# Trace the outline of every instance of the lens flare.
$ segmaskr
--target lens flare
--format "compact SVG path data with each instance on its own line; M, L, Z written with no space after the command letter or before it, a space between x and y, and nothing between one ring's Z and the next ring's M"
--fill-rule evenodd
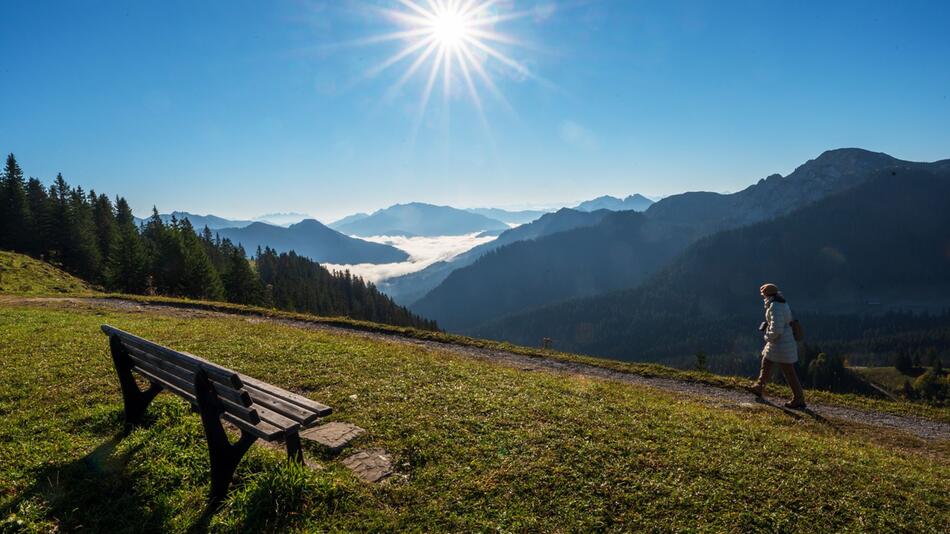
M502 23L533 15L533 11L504 11L496 0L395 0L392 7L378 9L383 16L397 26L396 31L368 37L358 43L368 45L402 40L404 46L365 73L365 77L374 77L399 65L405 65L405 70L390 89L388 95L393 96L410 80L417 76L424 81L418 109L417 127L425 113L437 85L441 85L445 106L449 102L454 83L458 83L474 105L487 129L487 123L479 90L486 89L510 111L513 111L493 79L493 73L507 70L516 79L540 79L519 61L509 56L502 48L523 45L518 40L495 29ZM501 68L490 69L493 62Z

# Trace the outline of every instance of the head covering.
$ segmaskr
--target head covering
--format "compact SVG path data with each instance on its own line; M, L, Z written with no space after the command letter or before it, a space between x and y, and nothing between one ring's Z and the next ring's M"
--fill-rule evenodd
M760 288L760 293L764 294L766 297L778 295L779 291L777 286L771 283L764 283Z

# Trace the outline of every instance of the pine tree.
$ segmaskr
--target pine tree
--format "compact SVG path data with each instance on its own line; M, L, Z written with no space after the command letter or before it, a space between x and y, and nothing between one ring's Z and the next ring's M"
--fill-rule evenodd
M128 293L141 293L146 291L146 278L148 270L148 257L145 245L136 227L130 207L124 198L117 198L116 205L116 238L115 245L110 252L106 270L108 286L112 289Z
M47 214L47 246L50 256L49 260L63 265L65 252L68 247L70 222L70 205L69 201L70 189L60 172L50 187L48 196L49 200Z
M177 240L181 247L181 255L184 261L180 285L184 296L212 300L221 300L224 295L224 289L219 275L212 263L200 239L195 233L188 219L183 219L177 223L174 230L178 235Z
M101 260L91 206L81 187L77 188L71 192L68 211L67 245L64 254L64 265L83 279L93 281L101 281L102 277L101 268Z
M30 235L31 220L23 173L16 160L15 156L11 153L7 158L3 173L0 179L0 248L26 252L35 245L36 236Z
M49 214L49 197L46 190L40 181L35 178L30 178L27 184L27 199L31 215L31 227L28 233L33 241L29 250L30 254L44 259L48 255L50 227Z
M101 258L105 262L111 254L116 245L118 238L118 232L114 209L111 201L105 194L96 196L94 192L90 192L89 196L92 209L93 220L95 228L97 243Z
M243 248L231 246L227 256L227 269L222 275L222 280L224 287L227 301L243 304L258 305L263 303L263 287L260 279L250 266Z

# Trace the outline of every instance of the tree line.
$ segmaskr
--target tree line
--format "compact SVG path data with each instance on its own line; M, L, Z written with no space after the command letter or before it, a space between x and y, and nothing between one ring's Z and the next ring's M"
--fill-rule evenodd
M111 291L135 294L152 294L229 302L325 315L345 316L363 320L435 330L436 323L413 314L395 303L373 285L347 271L331 272L314 261L291 252L279 253L269 248L257 250L252 262L243 247L213 234L207 227L197 233L187 218L162 222L156 209L144 224L137 224L128 202L118 195L113 202L109 196L69 185L60 173L48 188L37 178L26 179L14 155L10 153L0 177L0 249L16 251L47 261L82 279Z

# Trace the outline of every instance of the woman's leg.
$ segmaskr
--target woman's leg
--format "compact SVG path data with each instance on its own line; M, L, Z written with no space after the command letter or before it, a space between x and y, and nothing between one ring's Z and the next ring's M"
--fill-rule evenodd
M753 390L756 394L761 395L762 391L771 378L773 366L773 362L764 356L761 358L761 366L759 375L757 380L752 387Z
M785 377L786 381L792 390L794 397L791 403L798 404L804 404L804 392L795 370L794 364L788 363L781 363L780 367Z

